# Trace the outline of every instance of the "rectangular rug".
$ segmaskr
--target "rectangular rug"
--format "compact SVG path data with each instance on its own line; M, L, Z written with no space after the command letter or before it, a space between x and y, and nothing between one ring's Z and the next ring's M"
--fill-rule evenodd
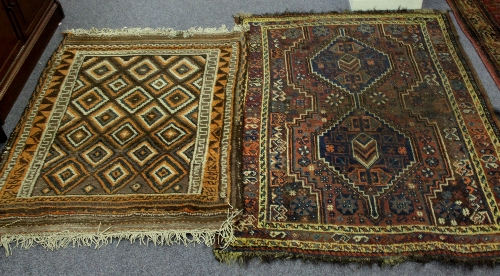
M477 263L498 261L500 254L500 192L499 129L486 96L454 34L452 24L446 12L422 12L392 13L361 13L261 16L243 18L243 26L247 27L248 65L244 105L243 156L244 213L235 226L235 238L225 250L216 245L213 252L219 260L229 262L255 257L266 258L300 258L347 262L376 262L393 264L407 260L427 261L435 259Z
M464 32L473 44L497 85L500 89L500 0L447 0L459 24Z
M205 30L195 29L181 33L169 29L77 30L69 31L47 66L28 107L3 152L0 177L0 241L9 255L12 244L24 248L39 244L51 249L72 245L101 245L110 242L113 238L161 244L196 242L212 245L218 237L223 244L232 238L232 220L237 203L238 144L241 100L239 94L243 35L241 31L229 31L223 29Z

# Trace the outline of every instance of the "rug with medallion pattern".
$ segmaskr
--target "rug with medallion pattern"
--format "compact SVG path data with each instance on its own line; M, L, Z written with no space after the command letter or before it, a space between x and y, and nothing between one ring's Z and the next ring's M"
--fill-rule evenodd
M182 34L171 30L106 30L102 32L76 30L68 33L46 68L30 103L3 154L0 178L0 240L8 255L13 244L25 248L38 244L53 249L69 245L103 245L115 238L160 244L196 242L211 245L218 238L224 243L232 238L232 213L238 204L236 182L238 160L236 155L239 111L240 64L243 37L241 32L219 31L211 35L198 32Z
M500 87L500 0L447 0L454 13L459 24L466 35L470 39L497 85Z
M255 257L266 258L300 258L340 261L395 263L407 260L450 260L474 263L493 262L500 257L500 192L499 129L486 96L458 42L447 13L422 11L403 13L361 13L264 16L242 18L243 26L247 25L248 67L244 100L243 157L244 212L235 227L235 239L226 250L215 245L214 254L219 260L229 262Z

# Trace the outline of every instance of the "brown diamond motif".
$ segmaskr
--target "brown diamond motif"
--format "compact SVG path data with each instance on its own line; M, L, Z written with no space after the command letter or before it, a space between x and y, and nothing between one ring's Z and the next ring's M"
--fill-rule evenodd
M181 138L187 134L187 132L182 129L182 128L178 126L173 122L168 123L165 127L155 134L158 139L164 143L168 146L170 146L181 139Z
M168 91L159 101L166 107L169 112L173 114L175 113L196 99L196 98L190 91L183 87L179 85Z
M165 155L155 163L149 167L142 173L143 177L147 180L149 185L157 192L160 193L167 190L181 180L187 173L183 167L176 161L171 156Z
M118 143L120 146L124 146L133 140L138 136L139 136L139 133L131 122L126 122L120 126L110 134L110 135L114 141Z
M103 188L107 193L112 194L116 192L131 181L133 176L137 173L133 168L124 158L120 157L110 162L104 167L100 170L95 173L94 176L101 184Z
M88 174L85 170L83 165L73 158L69 158L43 175L43 177L48 184L59 194L63 194L70 190L77 185L86 179Z
M132 89L122 96L118 98L118 101L124 109L126 109L129 113L133 114L153 100L153 97L148 93L147 93L142 87L138 86Z

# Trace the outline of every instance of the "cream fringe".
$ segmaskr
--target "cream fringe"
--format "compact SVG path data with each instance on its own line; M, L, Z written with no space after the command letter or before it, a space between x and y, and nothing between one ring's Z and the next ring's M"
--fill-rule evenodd
M170 28L159 28L155 29L151 28L129 28L125 27L121 29L113 29L107 28L99 29L95 28L87 29L71 29L63 32L69 36L79 35L77 36L100 37L129 36L163 36L169 38L179 37L181 36L185 38L200 35L220 35L234 33L240 33L247 30L241 25L235 25L230 31L224 24L219 28L211 28L193 27L187 30L181 31Z
M189 244L204 244L207 246L211 246L217 241L224 249L234 241L234 227L233 220L242 211L235 211L228 214L228 218L224 221L219 229L181 230L151 231L109 232L112 227L102 230L98 227L94 233L84 232L77 232L66 230L57 233L37 234L30 233L9 235L9 233L0 237L0 243L4 248L7 256L12 255L12 248L28 249L40 245L49 250L54 250L69 247L92 246L96 249L112 243L114 238L118 240L117 245L123 240L127 240L133 243L137 241L142 245L147 245L151 244L158 245L184 244L186 246Z

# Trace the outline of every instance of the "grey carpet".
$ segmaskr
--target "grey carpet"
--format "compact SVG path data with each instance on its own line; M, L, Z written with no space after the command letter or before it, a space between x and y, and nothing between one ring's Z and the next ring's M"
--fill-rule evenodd
M500 267L490 267L484 266L464 267L459 264L451 264L432 262L424 264L409 262L393 267L381 267L377 265L314 263L299 260L279 260L269 263L264 263L254 259L244 266L219 264L214 258L210 248L203 246L147 246L122 242L96 249L84 247L63 249L51 252L39 247L28 250L14 250L13 255L7 258L2 255L4 250L0 250L0 275L7 275L314 275L479 275L500 275ZM79 28L167 27L181 30L196 26L205 27L217 27L224 24L229 27L233 26L232 15L241 12L259 14L289 11L308 12L342 11L350 8L347 0L247 0L243 1L233 0L150 0L146 1L128 0L60 0L66 16L44 53L8 117L4 129L9 135L17 123L37 83L39 77L47 61L62 39L60 32L68 29ZM462 43L495 107L500 110L500 93L471 44L455 23ZM445 0L424 0L424 8L430 9L449 10Z

